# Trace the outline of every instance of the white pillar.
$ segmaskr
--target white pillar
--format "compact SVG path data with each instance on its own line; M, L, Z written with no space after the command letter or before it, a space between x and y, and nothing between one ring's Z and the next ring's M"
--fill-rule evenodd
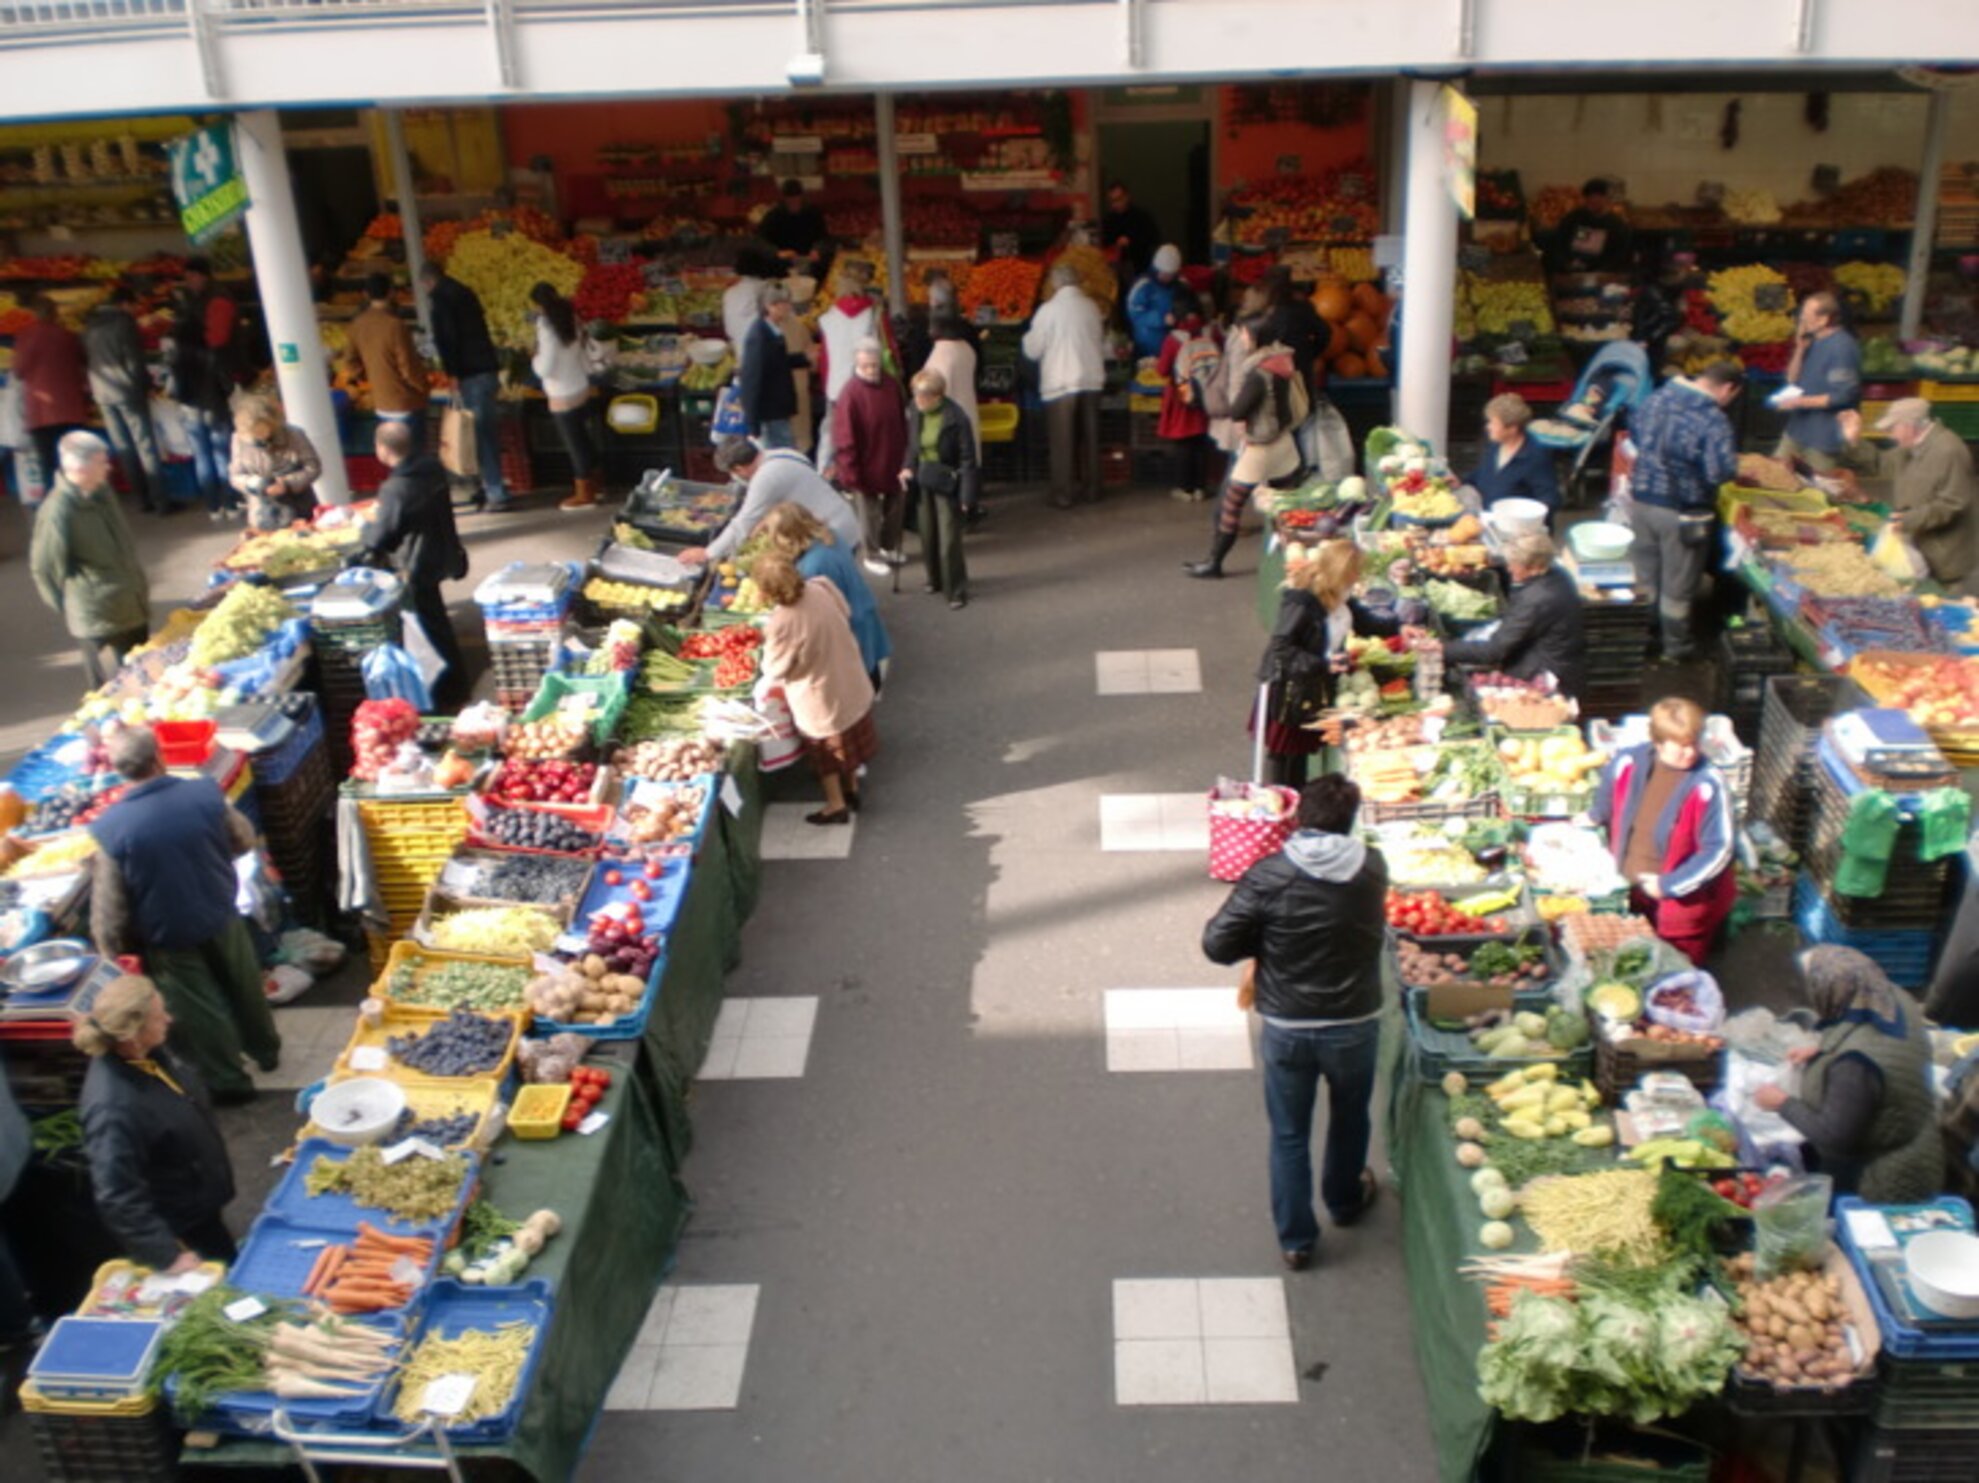
M237 146L250 202L245 221L286 419L303 430L323 455L323 468L315 489L321 503L349 504L350 497L303 244L278 116L271 110L251 110L237 115Z
M1905 340L1919 337L1933 247L1936 233L1949 99L1944 89L1934 89L1929 93L1924 156L1922 160L1898 337Z
M888 304L894 315L906 312L904 234L894 100L892 93L882 92L875 95L875 120L882 219L882 239L888 279Z
M1458 225L1458 210L1449 192L1444 164L1444 111L1439 101L1440 82L1411 81L1402 103L1406 109L1407 167L1402 309L1403 327L1399 371L1398 420L1408 431L1431 442L1439 452L1447 452Z
M422 329L431 334L430 298L421 277L424 264L423 234L416 193L416 183L404 137L400 109L383 109L382 113L386 131L397 206L403 229L403 241L418 321Z

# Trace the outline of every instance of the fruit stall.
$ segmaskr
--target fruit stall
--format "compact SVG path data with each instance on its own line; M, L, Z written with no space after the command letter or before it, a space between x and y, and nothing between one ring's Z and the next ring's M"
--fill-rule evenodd
M168 1279L114 1262L50 1338L22 1399L50 1468L112 1445L131 1476L171 1470L189 1427L187 1461L222 1467L276 1467L337 1435L397 1447L503 1459L533 1478L568 1477L677 1239L688 1205L678 1175L693 1136L686 1095L708 1043L759 879L758 717L725 698L753 682L760 632L743 614L704 630L685 603L650 621L606 620L588 597L571 600L598 642L560 653L525 704L434 718L402 700L367 700L342 715L344 768L328 769L328 694L309 727L273 746L246 724L246 694L195 683L183 708L200 721L167 760L219 776L251 806L259 777L311 779L312 799L279 795L322 827L339 810L343 895L367 919L373 984L331 1072L298 1100L289 1163L227 1268ZM222 580L133 658L133 676L221 666L264 654L282 631L313 637L320 657L344 643L375 645L395 610L337 626L334 583L301 581L319 535L294 533L223 561ZM16 907L54 905L61 871L73 882L88 834L77 826L105 802L101 751L87 728L72 743L41 749L11 775L28 870L7 880L10 945L27 946L50 928ZM115 970L75 943L73 973L9 1000L0 1047L21 1100L36 1117L60 1116L81 1078L67 1032ZM87 721L113 710L174 725L159 688L87 701ZM485 594L501 620L522 622L531 573L513 572ZM68 1360L108 1349L143 1356L114 1378ZM581 562L563 574L571 589L589 585Z

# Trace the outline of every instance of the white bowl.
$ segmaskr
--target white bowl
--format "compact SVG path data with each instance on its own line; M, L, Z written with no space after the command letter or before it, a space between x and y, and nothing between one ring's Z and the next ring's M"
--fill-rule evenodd
M1589 561L1612 561L1624 559L1633 544L1634 534L1630 528L1613 522L1589 521L1576 525L1570 530L1568 539L1574 553L1579 559Z
M1537 501L1514 497L1497 501L1489 507L1488 517L1495 528L1508 538L1544 530L1549 512L1546 506Z
M1959 1231L1936 1231L1915 1238L1905 1246L1906 1273L1918 1298L1934 1311L1950 1318L1979 1319L1979 1237Z
M693 341L688 347L688 355L693 362L700 365L709 366L719 363L729 352L728 341L712 338L703 338Z
M397 1084L384 1078L362 1077L330 1084L311 1103L310 1116L315 1132L334 1143L353 1147L377 1142L393 1128L406 1106L405 1090Z

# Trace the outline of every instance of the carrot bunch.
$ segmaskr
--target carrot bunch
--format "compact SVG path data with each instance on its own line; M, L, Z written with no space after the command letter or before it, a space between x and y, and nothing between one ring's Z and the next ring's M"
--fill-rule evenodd
M1501 1318L1509 1315L1516 1298L1522 1291L1536 1296L1572 1299L1577 1293L1577 1285L1569 1278L1528 1277L1524 1278L1509 1278L1489 1285L1485 1291L1488 1311L1492 1317Z
M319 1256L303 1288L303 1295L321 1299L337 1314L367 1313L406 1305L416 1293L418 1283L397 1279L392 1273L400 1258L407 1258L423 1269L431 1259L434 1244L430 1238L389 1236L366 1222L360 1222L355 1243L327 1245Z

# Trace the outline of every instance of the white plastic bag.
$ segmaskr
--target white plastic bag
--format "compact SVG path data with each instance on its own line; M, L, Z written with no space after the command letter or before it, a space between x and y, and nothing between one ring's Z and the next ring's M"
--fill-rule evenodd
M1898 531L1886 525L1877 535L1869 550L1869 556L1873 563L1897 581L1909 583L1923 580L1929 576L1928 564L1912 543Z

